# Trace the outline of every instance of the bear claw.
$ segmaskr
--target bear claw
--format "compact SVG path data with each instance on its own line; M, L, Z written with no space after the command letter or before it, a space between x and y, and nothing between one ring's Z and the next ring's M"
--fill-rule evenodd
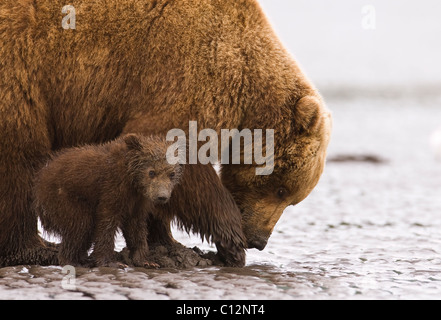
M143 265L145 269L146 268L153 268L157 269L160 268L160 265L156 263L147 261L145 261Z

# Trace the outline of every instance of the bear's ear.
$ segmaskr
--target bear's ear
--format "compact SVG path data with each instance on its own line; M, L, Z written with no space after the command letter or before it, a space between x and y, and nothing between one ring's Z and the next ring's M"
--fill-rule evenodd
M142 146L138 136L134 134L129 134L125 136L124 137L123 139L127 146L129 150L135 150L140 151L142 150Z
M321 116L322 103L320 99L316 97L312 96L306 96L298 100L295 106L294 111L294 125L295 131L300 132L305 132L305 131L310 133L314 131L318 124Z

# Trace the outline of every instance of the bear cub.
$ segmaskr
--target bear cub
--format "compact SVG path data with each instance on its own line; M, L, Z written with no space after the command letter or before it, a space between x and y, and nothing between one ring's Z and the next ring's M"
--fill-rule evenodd
M101 145L88 145L81 147L65 149L55 154L49 162L37 173L34 185L34 202L37 213L46 232L60 236L62 240L58 256L60 265L87 266L121 266L114 259L114 241L117 229L120 228L125 239L134 266L157 266L148 262L147 257L149 250L147 239L147 219L149 214L154 214L154 205L168 202L175 186L180 182L183 166L178 164L172 165L167 162L166 153L169 145L165 140L158 137L146 137L131 134ZM88 251L93 244L93 253L88 258Z

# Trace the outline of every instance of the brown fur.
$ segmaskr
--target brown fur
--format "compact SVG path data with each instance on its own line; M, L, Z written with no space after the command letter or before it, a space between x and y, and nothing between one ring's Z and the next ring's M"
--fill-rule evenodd
M167 204L159 206L155 210L158 214L155 216L161 218L161 222L168 228L173 218L176 217L178 226L189 232L199 233L202 239L215 243L220 257L226 265L231 266L241 267L245 265L245 253L246 241L241 229L241 216L232 196L225 188L211 166L198 164L194 165L187 164L185 167L181 183L175 188L173 196ZM152 242L159 242L162 240L152 239ZM163 240L167 238L171 239L171 234L170 237L161 237ZM156 236L159 232L153 232Z
M225 198L227 189L231 192L242 214L242 224L249 247L263 248L285 206L301 201L314 187L322 173L330 129L330 117L318 93L277 38L255 0L78 0L73 3L77 13L75 30L63 30L61 9L66 3L60 0L5 0L0 3L0 131L2 135L0 142L0 265L23 263L53 264L54 255L38 237L35 215L31 208L31 185L34 172L44 163L50 151L86 143L100 143L114 138L123 133L160 134L174 128L188 128L188 120L197 120L200 128L211 128L218 131L223 128L275 129L275 171L269 176L255 176L253 165L222 165L221 199ZM151 219L149 232L151 238L160 242L172 242L168 221ZM185 193L201 196L207 192L194 183ZM212 168L206 165L205 169L213 179L217 179ZM283 187L282 197L277 196Z
M165 157L168 144L163 140L156 138L142 138L135 135L128 136L103 145L66 149L57 154L36 176L35 187L35 198L36 210L46 231L61 236L62 240L59 252L59 264L64 265L83 265L88 264L87 252L94 243L92 256L98 266L112 265L116 263L113 258L114 242L117 228L121 228L134 265L139 266L146 264L149 250L147 240L147 217L154 209L155 204L168 202L173 189L180 179L182 171L181 164L169 165Z

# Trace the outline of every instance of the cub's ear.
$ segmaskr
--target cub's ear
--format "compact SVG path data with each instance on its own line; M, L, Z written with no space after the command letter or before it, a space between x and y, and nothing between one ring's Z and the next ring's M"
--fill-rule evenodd
M128 134L123 137L123 139L127 146L129 150L135 150L140 151L142 150L142 146L139 138L140 137L135 134Z
M314 132L319 123L321 116L323 102L319 98L312 96L306 96L298 100L295 106L294 113L294 127L297 132Z

